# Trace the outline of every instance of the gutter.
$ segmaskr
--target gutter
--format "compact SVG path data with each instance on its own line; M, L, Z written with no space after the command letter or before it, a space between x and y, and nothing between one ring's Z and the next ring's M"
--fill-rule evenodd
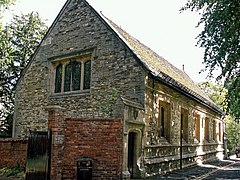
M157 80L158 80L167 86L194 100L203 105L207 107L212 110L218 114L223 115L224 113L223 111L214 104L210 102L201 96L184 86L179 86L182 85L174 80L174 79L167 75L162 73L158 73L162 75L161 76L157 75L157 76L151 72L151 75Z
M124 39L118 31L109 23L110 21L113 23L111 20L106 17L102 14L99 14L89 3L84 0L84 1L100 19L111 31L123 44L133 55L139 64L148 71L150 72L150 73L155 79L160 81L167 86L172 88L188 97L196 101L212 110L218 114L223 115L224 113L222 110L212 103L198 94L194 92L188 88L184 86L169 76L161 72L160 72L156 75L153 70L144 63L141 59L141 58L134 50Z

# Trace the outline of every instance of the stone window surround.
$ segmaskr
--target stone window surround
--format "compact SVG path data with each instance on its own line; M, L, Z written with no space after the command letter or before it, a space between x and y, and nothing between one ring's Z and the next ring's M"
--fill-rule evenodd
M159 100L159 113L157 127L158 125L158 135L161 139L165 139L167 143L171 141L170 127L171 121L171 112L170 103L166 101L162 100ZM161 132L161 128L163 128L163 132ZM162 113L162 109L164 113L163 115ZM164 120L163 124L164 123L162 126L162 120L163 122ZM165 119L162 119L163 118Z
M212 140L215 141L217 140L216 133L216 122L213 118L212 121Z
M222 126L220 122L218 124L218 135L217 133L218 137L218 141L221 142L222 140L222 127L221 129Z
M80 52L69 54L61 55L63 56L49 58L51 67L50 70L51 71L50 74L50 98L53 97L57 97L81 95L86 95L90 93L90 89L83 89L84 73L84 64L85 62L90 60L92 62L92 51L83 51L85 52ZM65 73L64 75L65 70L65 66L73 59L77 60L76 61L81 63L81 75L80 90L70 91L64 92L64 81ZM59 93L55 93L55 84L56 72L56 68L60 63L63 65L62 68L63 73L62 76L62 83L61 92ZM91 85L91 81L90 79L90 83ZM92 63L91 64L92 67Z
M181 129L182 127L181 131L183 140L184 140L187 144L189 140L188 138L188 134L189 130L188 123L189 123L188 121L189 117L188 119L189 110L185 108L181 107L181 119L182 123L181 121L182 126Z
M210 126L210 118L209 117L205 117L204 122L204 134L205 138L204 139L206 143L209 143L211 139L210 138L211 131Z
M195 137L194 141L197 143L200 143L201 135L201 122L200 124L201 119L201 115L197 113L194 113L194 139Z
M222 142L221 138L222 134L222 125L221 120L217 119L216 117L212 116L209 114L208 113L203 115L198 111L199 112L194 112L194 134L194 142L197 143L203 144L216 143L220 143ZM196 134L199 133L198 135Z

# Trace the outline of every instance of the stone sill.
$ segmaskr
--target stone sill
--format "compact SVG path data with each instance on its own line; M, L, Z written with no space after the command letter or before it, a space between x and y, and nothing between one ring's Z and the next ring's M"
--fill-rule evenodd
M158 157L154 156L145 158L144 161L145 164L151 164L162 163L172 161L180 160L180 154L176 155L170 156L161 157ZM182 155L182 159L193 158L197 157L197 154L195 153L187 153L189 154L184 154Z
M58 93L54 93L49 96L49 99L53 99L64 98L69 97L82 96L86 96L90 95L90 91L89 89L87 90L76 91L68 92Z
M193 143L195 144L190 144L186 143L182 144L182 147L190 147L205 146L218 145L222 145L222 143L218 143L214 142L215 143L210 143L202 144L198 143L200 144ZM180 147L180 144L172 144L168 143L170 144L161 144L149 145L145 145L145 148L151 148L166 147Z

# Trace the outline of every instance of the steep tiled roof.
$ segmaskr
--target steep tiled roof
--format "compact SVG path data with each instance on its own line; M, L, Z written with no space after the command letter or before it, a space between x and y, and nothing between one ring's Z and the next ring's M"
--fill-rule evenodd
M174 66L162 57L160 56L148 47L143 44L110 20L101 14L101 16L115 32L125 43L132 51L138 58L142 63L152 74L156 78L160 80L174 88L175 88L188 95L196 100L200 100L203 103L219 113L223 113L211 100L194 82L186 73L180 70Z

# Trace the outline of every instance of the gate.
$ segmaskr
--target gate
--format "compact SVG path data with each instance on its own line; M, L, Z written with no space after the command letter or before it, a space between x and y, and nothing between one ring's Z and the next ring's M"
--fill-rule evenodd
M31 131L30 129L29 133L28 144L27 158L26 171L26 180L50 180L50 171L51 151L51 131L46 132L38 131Z

